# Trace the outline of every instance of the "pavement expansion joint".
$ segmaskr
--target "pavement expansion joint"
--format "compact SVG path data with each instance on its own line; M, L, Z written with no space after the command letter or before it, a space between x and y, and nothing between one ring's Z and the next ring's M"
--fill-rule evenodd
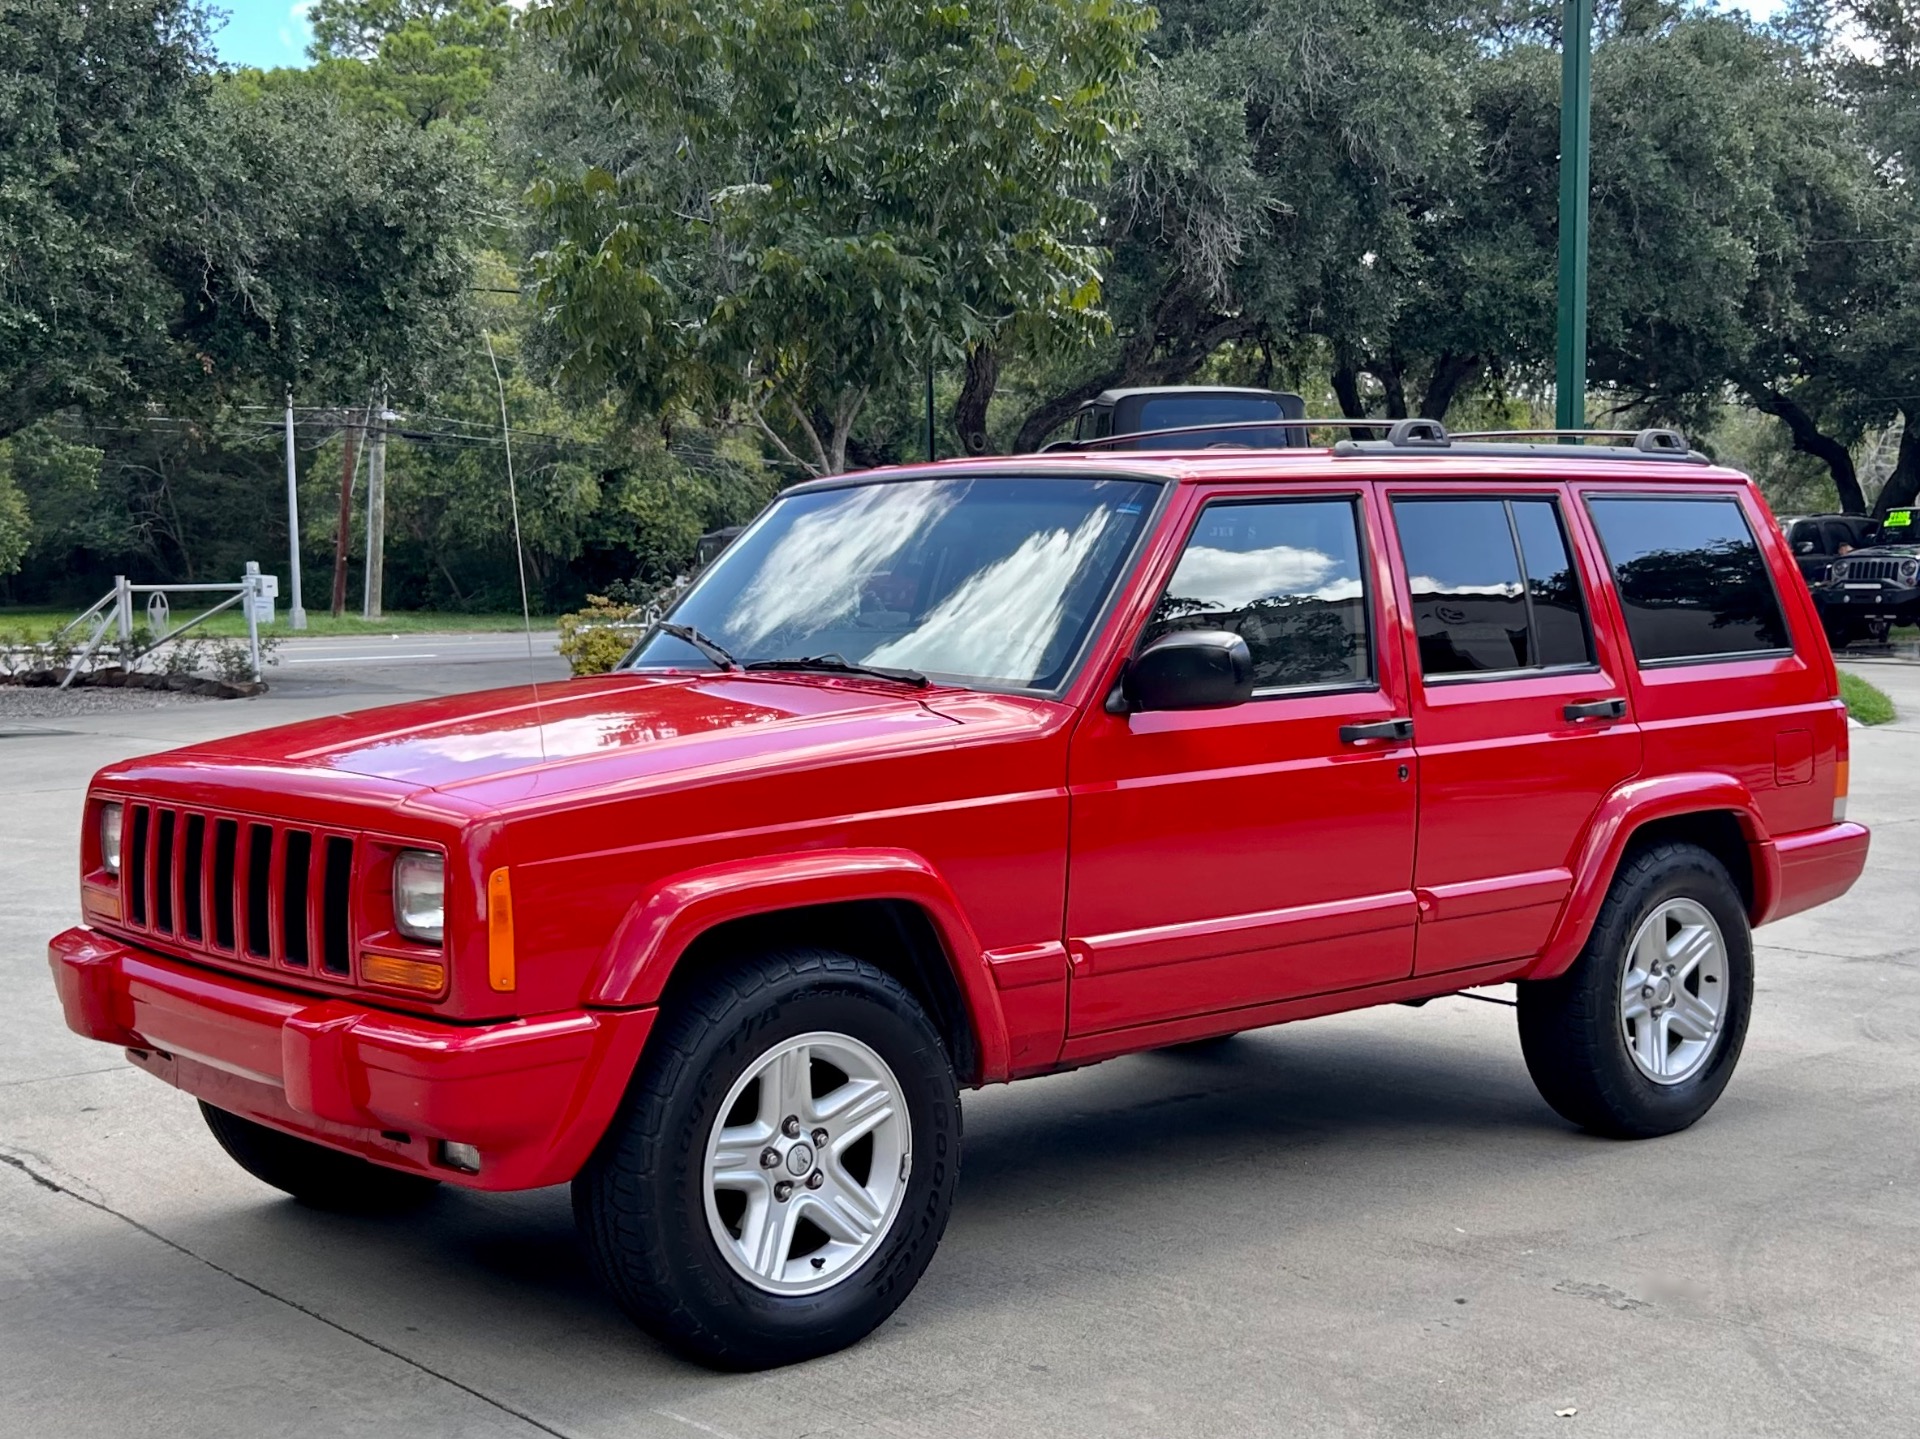
M565 1432L412 1357L222 1265L107 1204L47 1175L24 1155L0 1147L0 1165L17 1170L36 1185L110 1216L145 1236L224 1277L368 1347L464 1393L554 1439L572 1439Z

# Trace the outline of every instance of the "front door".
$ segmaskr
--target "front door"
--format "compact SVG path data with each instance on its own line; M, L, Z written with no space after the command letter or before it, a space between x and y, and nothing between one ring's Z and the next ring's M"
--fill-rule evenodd
M1086 715L1075 736L1070 759L1072 810L1066 931L1073 960L1068 1029L1077 1037L1407 977L1411 970L1416 907L1412 884L1417 789L1412 746L1398 735L1408 714L1398 645L1379 643L1392 607L1379 527L1362 489L1275 492L1237 489L1185 497L1191 528L1137 643L1178 628L1228 629L1245 636L1255 662L1256 698L1224 710Z
M1631 658L1615 651L1607 626L1592 625L1590 598L1599 589L1600 557L1587 551L1567 524L1566 495L1557 487L1497 488L1455 484L1443 489L1390 486L1388 512L1403 559L1400 595L1420 768L1421 829L1415 882L1422 907L1415 968L1422 975L1534 955L1544 946L1570 888L1575 853L1605 795L1639 771L1643 746L1626 677Z

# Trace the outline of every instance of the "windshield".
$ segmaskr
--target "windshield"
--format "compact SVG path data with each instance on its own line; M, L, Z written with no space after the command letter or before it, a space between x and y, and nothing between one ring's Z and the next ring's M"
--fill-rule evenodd
M1154 397L1142 403L1132 430L1149 431L1190 426L1228 425L1241 421L1285 418L1283 407L1273 396L1199 393ZM1250 427L1244 429L1214 430L1154 437L1150 435L1115 447L1121 448L1186 450L1213 447L1283 448L1294 442L1287 427ZM1295 432L1304 439L1304 430Z
M992 687L1052 689L1063 683L1145 522L1157 488L1152 482L1071 478L957 477L881 482L789 495L719 557L668 616L745 662L837 656L854 664L918 671L941 681ZM638 648L626 667L712 667L712 661L684 640L657 631Z

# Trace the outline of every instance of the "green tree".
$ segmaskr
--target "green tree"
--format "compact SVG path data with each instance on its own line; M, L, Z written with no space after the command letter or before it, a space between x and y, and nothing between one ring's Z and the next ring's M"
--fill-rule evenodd
M0 438L66 405L116 402L177 378L187 358L171 341L181 301L165 270L164 253L176 236L175 193L195 167L195 113L205 94L208 63L202 14L192 0L125 0L115 4L75 5L69 0L0 0L0 284Z
M190 0L132 0L76 7L61 0L0 0L9 71L0 96L0 438L70 406L106 412L152 401L199 411L300 378L323 384L385 373L399 383L419 380L465 329L470 233L483 212L473 164L450 138L373 123L316 90L268 90L215 76L204 50L204 11Z
M25 497L14 480L8 442L0 441L0 579L16 571L31 542L30 517Z
M1123 86L1152 13L1126 0L1000 0L995 5L888 0L820 7L790 0L553 0L536 18L617 121L611 144L583 174L554 174L537 191L553 239L536 264L560 372L590 392L612 392L641 412L684 401L709 414L742 413L793 466L816 475L844 469L852 433L873 390L939 354L953 356L1013 333L1088 329L1100 297L1098 254L1084 241L1095 217L1088 195L1105 174L1114 134L1127 117Z
M318 0L307 12L313 32L313 81L332 88L363 107L426 127L437 121L461 121L479 117L499 75L510 62L515 32L515 10L500 0Z

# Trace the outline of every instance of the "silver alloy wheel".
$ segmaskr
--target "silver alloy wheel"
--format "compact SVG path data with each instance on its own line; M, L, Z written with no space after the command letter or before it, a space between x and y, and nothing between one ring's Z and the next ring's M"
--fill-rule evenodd
M1641 924L1629 948L1621 992L1621 1030L1629 1054L1642 1074L1661 1085L1679 1084L1697 1074L1711 1057L1720 1037L1728 1007L1728 951L1722 932L1710 912L1695 900L1680 898L1661 903Z
M880 1248L899 1212L911 1165L911 1125L901 1084L875 1050L849 1035L815 1031L785 1040L756 1059L729 1090L707 1142L704 1171L705 1208L711 1233L722 1255L739 1275L763 1291L781 1295L813 1294L844 1280Z

